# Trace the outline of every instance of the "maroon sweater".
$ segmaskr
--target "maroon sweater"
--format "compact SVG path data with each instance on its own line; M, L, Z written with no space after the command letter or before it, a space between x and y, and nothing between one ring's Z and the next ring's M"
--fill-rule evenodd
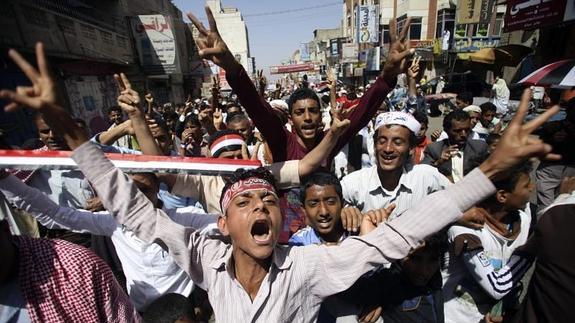
M269 144L273 157L273 162L280 162L288 160L300 160L310 151L297 141L297 134L286 129L281 121L274 113L268 102L260 96L254 85L245 70L241 68L237 74L226 73L227 81L237 95L240 102L258 129L263 135ZM349 117L350 127L339 139L336 145L327 158L328 166L334 157L351 138L367 125L394 85L389 85L380 77L362 97L358 105ZM323 138L323 132L316 139L315 147Z

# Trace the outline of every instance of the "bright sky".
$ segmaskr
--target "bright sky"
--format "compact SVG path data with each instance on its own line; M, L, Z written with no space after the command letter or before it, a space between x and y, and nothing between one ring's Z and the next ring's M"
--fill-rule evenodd
M277 0L222 0L222 7L234 7L240 10L247 26L251 56L255 57L257 69L263 69L267 72L269 66L278 65L284 60L289 59L295 50L299 49L299 43L313 40L313 30L325 28L336 28L341 24L343 0L320 0L316 1L300 0L281 1ZM202 20L205 26L209 28L204 9L205 1L197 0L173 0L173 3L184 13L191 12ZM265 15L251 16L249 15L276 13ZM278 14L277 11L291 11L284 13ZM186 16L185 21L189 21Z

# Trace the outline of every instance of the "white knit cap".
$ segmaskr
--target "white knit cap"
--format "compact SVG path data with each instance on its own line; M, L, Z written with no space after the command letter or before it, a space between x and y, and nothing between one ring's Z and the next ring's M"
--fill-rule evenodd
M466 107L462 110L468 113L471 112L481 113L482 112L480 107L476 105L470 105Z
M421 125L411 114L403 112L386 112L378 115L375 122L375 130L384 125L401 125L407 128L415 134L419 132Z

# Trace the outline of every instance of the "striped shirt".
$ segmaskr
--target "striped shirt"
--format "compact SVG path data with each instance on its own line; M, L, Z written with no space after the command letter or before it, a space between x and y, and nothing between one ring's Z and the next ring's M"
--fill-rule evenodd
M123 224L135 232L137 236L145 241L156 241L170 252L174 259L191 277L196 284L207 291L217 322L315 322L322 302L327 297L347 289L363 274L381 265L403 258L426 237L460 218L464 211L495 192L494 186L479 169L473 170L465 179L441 192L431 195L397 219L387 222L365 236L348 238L338 246L314 245L303 247L276 246L272 256L271 265L253 301L235 278L232 255L232 245L203 236L194 229L181 226L171 221L161 209L156 209L134 185L128 177L115 167L93 144L88 142L77 148L72 155L79 167L93 184L105 207ZM435 216L427 216L428 212Z
M341 182L343 190L343 197L346 205L356 207L362 212L384 208L395 202L396 207L390 216L390 220L399 216L409 209L421 202L424 197L434 192L442 190L451 184L447 178L438 171L435 167L420 164L418 165L406 165L396 188L393 192L389 192L382 187L378 174L377 165L359 170L352 173L343 178Z

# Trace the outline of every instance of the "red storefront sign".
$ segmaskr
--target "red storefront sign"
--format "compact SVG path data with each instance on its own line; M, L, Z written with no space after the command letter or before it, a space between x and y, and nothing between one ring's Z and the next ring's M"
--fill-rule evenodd
M505 18L505 22L504 31L507 32L518 30L534 29L546 26L560 23L564 21L565 11L567 0L553 0L549 1L531 0L509 0L507 3L507 8Z

